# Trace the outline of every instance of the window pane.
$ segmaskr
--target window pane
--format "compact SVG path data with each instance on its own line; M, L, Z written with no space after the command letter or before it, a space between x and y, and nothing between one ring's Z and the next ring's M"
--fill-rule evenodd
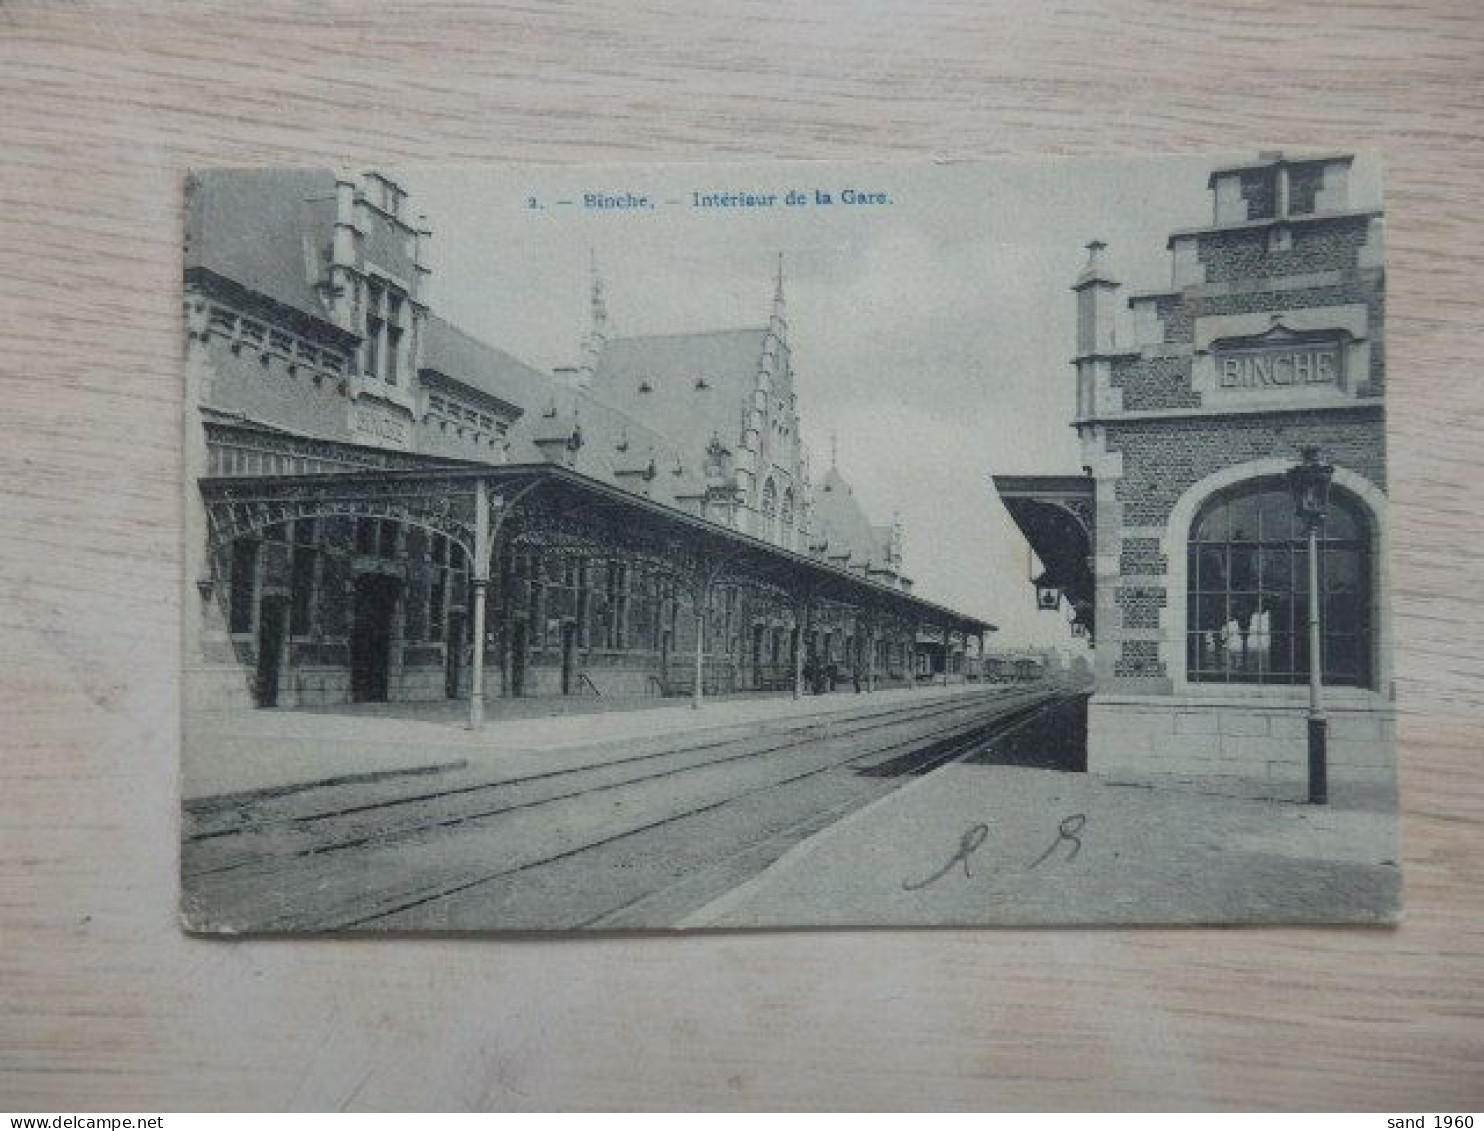
M1229 528L1227 506L1223 503L1219 503L1209 509L1198 523L1194 537L1196 541L1209 542L1226 542Z
M1359 588L1360 576L1360 556L1357 550L1326 548L1323 558L1325 570L1325 589L1330 592L1345 591L1353 592Z
M1196 632L1188 634L1188 650L1187 665L1193 671L1212 672L1218 668L1218 651L1212 634Z
M1233 545L1230 552L1230 586L1233 591L1252 591L1258 589L1257 576L1257 551L1254 547Z
M1229 502L1230 518L1230 528L1229 537L1231 541L1256 541L1258 537L1258 519L1257 496L1247 495L1234 498Z
M1208 592L1221 592L1227 587L1226 553L1224 549L1219 547L1200 547L1197 551L1197 585L1200 590Z
M1302 627L1301 618L1296 616L1291 601L1285 596L1281 599L1275 599L1271 594L1264 594L1263 611L1267 615L1269 631L1275 634L1292 632Z
M1357 682L1360 672L1361 653L1358 636L1348 633L1326 634L1324 655L1326 677L1343 679L1349 682Z
M1292 555L1289 546L1272 546L1266 545L1261 549L1260 564L1261 588L1277 593L1286 593L1292 586L1291 571Z
M1293 639L1291 635L1281 632L1273 632L1269 638L1267 652L1267 673L1272 676L1287 676L1293 672L1293 660L1292 653Z
M1273 490L1264 492L1260 497L1258 505L1261 537L1265 542L1286 541L1295 536L1295 510L1293 501L1289 493Z
M1354 540L1360 536L1358 525L1347 503L1339 502L1332 494L1330 508L1322 532L1323 538L1338 540Z
M1331 594L1326 598L1323 623L1326 631L1332 630L1346 632L1359 630L1364 627L1365 612L1358 594Z
M1223 626L1227 618L1226 607L1226 598L1224 594L1205 594L1191 599L1196 611L1195 628L1204 631L1219 631Z

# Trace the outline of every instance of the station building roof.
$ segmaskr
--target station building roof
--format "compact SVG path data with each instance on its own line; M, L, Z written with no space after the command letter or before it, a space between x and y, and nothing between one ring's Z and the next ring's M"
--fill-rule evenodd
M835 467L831 467L824 475L814 497L814 515L815 531L810 540L830 559L848 558L848 565L889 567L891 557L892 527L873 525L856 499L852 488Z
M421 372L435 374L511 407L519 414L530 411L531 406L550 396L553 383L549 377L512 356L472 336L440 317L431 314L427 318Z
M622 337L609 340L599 355L591 386L591 396L634 418L644 420L653 430L674 440L697 445L697 457L714 434L730 442L740 433L751 404L768 332L766 328L745 328L710 332Z
M186 270L205 269L292 310L330 323L328 293L319 286L326 273L334 227L336 183L328 169L273 168L213 170L190 174L184 259Z

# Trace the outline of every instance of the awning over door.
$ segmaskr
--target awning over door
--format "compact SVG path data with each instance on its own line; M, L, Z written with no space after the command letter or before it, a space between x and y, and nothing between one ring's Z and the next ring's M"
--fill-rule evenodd
M1076 620L1086 626L1089 635L1094 631L1094 607L1093 532L1095 528L1094 481L1090 476L993 476L996 491L1046 571L1032 582L1058 589L1076 612Z

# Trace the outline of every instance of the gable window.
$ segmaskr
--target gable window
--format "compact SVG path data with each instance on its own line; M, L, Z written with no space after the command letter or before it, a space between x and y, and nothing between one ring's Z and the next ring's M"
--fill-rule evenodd
M1277 478L1254 480L1221 493L1206 503L1192 525L1188 547L1187 668L1191 682L1298 684L1307 683L1309 662L1307 625L1308 587L1307 539L1297 521L1287 484ZM1323 678L1327 684L1369 687L1372 681L1371 529L1363 509L1337 489L1319 539Z
M1247 220L1269 219L1275 216L1277 208L1276 167L1269 167L1243 171L1240 175L1240 193L1247 206Z
M389 384L398 384L400 377L404 327L403 323L405 303L403 297L395 293L389 293L387 299L386 356L386 371L385 378Z
M381 372L382 338L385 324L381 314L384 295L382 287L374 283L368 283L366 303L365 338L365 371L368 376L379 377Z
M369 377L384 380L390 384L398 384L402 375L403 342L407 327L406 323L408 304L405 294L378 280L368 280L366 286L365 319L364 329L365 343L364 373Z
M771 540L776 539L776 520L778 509L778 494L774 481L770 479L765 482L761 500L761 513L763 521L763 536Z

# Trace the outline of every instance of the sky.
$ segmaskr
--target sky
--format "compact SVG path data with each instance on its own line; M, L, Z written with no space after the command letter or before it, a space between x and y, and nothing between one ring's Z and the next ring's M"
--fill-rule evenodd
M904 567L918 594L999 625L995 646L1072 646L1065 618L1035 610L1024 540L993 491L990 474L1077 474L1082 462L1073 428L1075 297L1070 289L1094 237L1108 243L1107 261L1129 294L1169 286L1167 237L1172 230L1210 224L1209 171L1253 154L1206 154L1183 157L878 164L794 163L630 166L524 166L430 169L395 173L431 228L432 308L467 331L545 371L575 363L589 322L590 262L594 257L605 285L610 337L767 325L779 252L783 253L789 332L802 432L818 482L836 441L839 467L873 521L885 524L896 511L904 523ZM693 193L775 194L775 207L695 208ZM647 198L648 207L592 209L581 204L586 193ZM1352 205L1380 192L1374 171L1362 161L1353 180ZM845 190L886 195L887 204L843 204ZM790 189L802 192L803 206L785 204Z

